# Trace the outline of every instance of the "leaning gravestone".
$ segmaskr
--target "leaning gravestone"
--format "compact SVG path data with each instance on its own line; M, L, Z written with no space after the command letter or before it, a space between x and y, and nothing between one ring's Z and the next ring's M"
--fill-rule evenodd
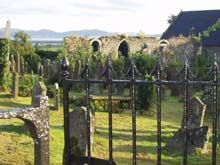
M200 148L204 150L205 150L207 146L208 138L209 127L207 126L203 126L204 117L206 109L206 106L197 96L189 101L188 110L187 133L188 133L187 138L187 152L190 154L194 152L195 152L196 148ZM165 147L168 151L182 151L184 147L184 124L182 119L182 122L181 127L168 142Z
M85 107L78 107L73 110L75 111L70 112L69 117L70 120L69 125L70 130L71 148L71 154L75 155L76 156L86 156L87 154L87 108ZM93 138L95 127L95 119L90 112L90 125L91 147L92 149Z

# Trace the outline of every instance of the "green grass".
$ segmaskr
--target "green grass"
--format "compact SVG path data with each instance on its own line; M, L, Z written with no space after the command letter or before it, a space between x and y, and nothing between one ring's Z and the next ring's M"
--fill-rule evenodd
M0 164L12 164L14 165L33 164L33 142L24 126L23 122L17 119L13 119L9 120L0 120ZM120 114L113 114L113 156L117 164L124 165L132 164L132 142L131 113L122 113ZM156 164L157 157L156 153L157 139L156 141L157 134L156 130L157 126L156 119L156 115L152 116L153 117L137 115L137 164ZM182 115L182 103L176 98L167 96L162 103L162 146L164 146L168 140L180 126ZM62 110L58 112L51 110L50 113L50 163L56 165L62 164L63 144L63 117ZM96 157L108 159L108 114L103 112L96 112L96 132L93 140L92 155ZM0 109L13 109L17 107L22 107L30 104L30 98L23 98L21 97L17 100L11 99L9 95L0 94ZM210 150L211 146L209 144L208 149L209 153L201 154L199 152L188 157L188 163L192 165L206 165L211 164L211 155ZM172 154L162 150L162 157L163 165L171 165L173 164L177 165L182 164L182 155L176 153Z

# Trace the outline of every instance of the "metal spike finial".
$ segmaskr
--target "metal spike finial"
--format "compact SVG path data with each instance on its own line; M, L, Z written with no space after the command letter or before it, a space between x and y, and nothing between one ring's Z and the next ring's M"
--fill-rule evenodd
M101 77L108 74L109 73L113 71L111 59L110 53L107 57L107 59L105 63L105 67L101 75Z
M125 75L128 77L129 76L140 76L140 73L137 68L135 62L134 58L131 58L131 63L129 68Z
M63 76L64 77L68 77L69 75L68 68L69 70L69 62L67 58L68 57L64 57L61 61L62 77Z

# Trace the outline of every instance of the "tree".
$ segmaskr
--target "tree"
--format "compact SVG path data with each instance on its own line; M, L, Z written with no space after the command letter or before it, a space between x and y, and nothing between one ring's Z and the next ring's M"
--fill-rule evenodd
M0 84L1 90L6 91L8 90L10 84L9 80L10 82L9 68L7 59L8 57L8 47L9 41L6 39L1 39L0 42Z
M171 24L176 20L177 16L172 14L168 17L167 23L168 22L170 24Z
M37 72L37 63L40 61L40 57L35 53L35 50L30 40L31 38L28 34L23 31L18 31L14 36L15 39L12 45L11 52L12 50L12 54L17 54L17 51L22 57L23 55L24 60L28 62L31 68L34 72Z

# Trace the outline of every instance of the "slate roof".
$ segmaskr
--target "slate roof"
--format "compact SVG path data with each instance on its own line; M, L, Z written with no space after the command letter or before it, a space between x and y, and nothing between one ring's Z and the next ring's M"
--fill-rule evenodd
M220 10L205 10L201 11L181 11L174 22L173 22L163 34L160 39L168 39L172 37L177 37L180 35L187 37L194 31L194 34L202 33L203 31L208 29L209 26L211 26L216 23L217 20L220 19ZM203 37L202 40L202 44L206 46L220 46L220 29L216 31L211 33L209 37Z

